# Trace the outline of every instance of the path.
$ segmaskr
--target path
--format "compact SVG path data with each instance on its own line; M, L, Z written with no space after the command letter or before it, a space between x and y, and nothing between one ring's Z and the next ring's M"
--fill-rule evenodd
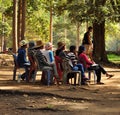
M120 115L120 69L112 68L106 68L108 71L115 75L114 77L108 80L107 80L105 76L103 74L102 80L106 84L102 85L91 85L93 84L86 86L77 86L75 87L71 85L60 85L58 88L56 85L48 87L46 86L40 85L38 80L35 84L29 83L23 83L25 82L17 83L16 81L12 81L12 68L9 67L5 68L0 68L0 98L1 102L0 109L2 113L2 115L19 115L20 112L21 114L22 115L26 114L35 115L43 115L41 114L50 115L72 115L73 113L76 115ZM39 79L39 75L38 74L37 79ZM12 112L10 111L13 110Z

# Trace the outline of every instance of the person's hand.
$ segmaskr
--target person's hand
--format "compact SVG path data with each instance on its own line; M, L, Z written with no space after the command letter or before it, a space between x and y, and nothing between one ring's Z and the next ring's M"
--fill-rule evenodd
M54 65L54 63L51 63L50 66L53 67Z
M92 59L92 63L95 64L97 64L93 61Z

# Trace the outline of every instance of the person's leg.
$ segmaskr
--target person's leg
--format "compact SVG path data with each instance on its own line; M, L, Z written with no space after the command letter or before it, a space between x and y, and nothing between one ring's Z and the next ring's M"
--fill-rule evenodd
M82 64L77 64L76 66L79 68L77 69L81 71L81 75L84 80L85 77L84 68Z
M99 69L95 70L95 71L97 78L97 83L100 83L101 79L101 71L102 70Z
M86 45L84 45L85 49L85 52L88 56L89 54L89 45L84 44Z
M29 66L25 66L25 72L26 82L29 82L29 77L28 79L29 73Z
M105 74L107 73L103 67L99 65L99 67L102 73Z
M100 83L101 79L101 69L98 64L98 67L95 68L89 67L88 70L95 70L95 71L97 78L97 83Z
M85 84L85 80L86 82L85 78L84 69L82 64L77 64L77 65L73 67L73 70L77 71L80 70L81 72L81 83L84 84Z

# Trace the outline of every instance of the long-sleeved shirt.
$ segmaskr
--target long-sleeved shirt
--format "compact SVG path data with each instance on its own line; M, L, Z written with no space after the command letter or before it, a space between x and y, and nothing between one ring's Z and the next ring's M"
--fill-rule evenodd
M29 63L29 62L26 57L26 50L24 48L20 48L18 49L17 62L20 67L22 67L25 63Z
M44 52L42 52L45 57L46 57L47 61L49 64L54 63L54 58L53 51L51 50L44 50Z
M83 64L84 68L86 68L90 67L91 64L92 66L93 62L90 60L89 60L88 56L84 53L82 53L78 56L79 62Z
M46 61L44 56L42 52L39 50L38 49L36 53L36 57L37 59L39 64L39 68L41 68L41 69L45 66L49 66L50 68L50 64Z

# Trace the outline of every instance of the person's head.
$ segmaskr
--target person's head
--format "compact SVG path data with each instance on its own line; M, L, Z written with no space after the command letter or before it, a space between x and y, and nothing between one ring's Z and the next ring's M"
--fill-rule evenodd
M82 44L80 47L79 45L78 54L79 55L85 51L85 48Z
M69 49L70 51L71 52L75 52L76 50L76 46L75 45L71 45Z
M89 26L88 29L89 32L92 32L93 28L92 26Z
M36 40L36 47L35 45L34 49L43 49L44 47L44 42L43 44L42 40L38 40L37 42Z
M27 44L29 43L25 40L21 40L20 43L20 47L25 48L27 48Z
M58 42L57 44L58 48L56 49L63 50L65 49L65 43L61 42Z
M51 42L47 42L49 43L46 43L45 48L47 50L52 50L52 46L53 46Z
M30 41L29 44L29 48L32 48L36 45L34 41Z

